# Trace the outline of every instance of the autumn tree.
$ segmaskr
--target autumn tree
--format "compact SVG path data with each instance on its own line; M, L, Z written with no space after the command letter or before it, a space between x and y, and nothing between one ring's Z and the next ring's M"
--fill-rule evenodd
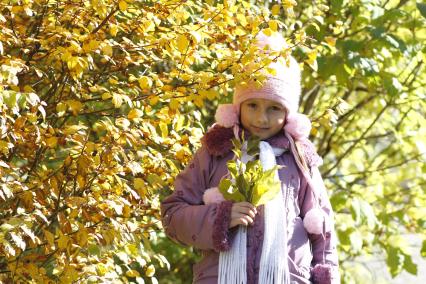
M304 66L304 87L301 110L313 120L312 138L325 161L322 169L336 214L343 272L348 271L344 279L348 284L353 274L344 264L357 256L381 251L386 253L390 270L394 276L403 270L417 273L402 233L425 233L424 156L425 149L424 110L424 72L425 51L420 42L425 33L425 5L399 1L329 1L303 2L235 1L35 0L13 0L0 3L0 128L0 280L23 282L96 282L119 281L154 282L167 276L155 272L167 267L174 254L190 260L191 255L176 254L176 250L159 250L162 230L159 220L159 201L173 190L173 178L190 159L218 101L230 101L233 85L255 75L262 81L261 70L273 60L284 60L291 52ZM290 47L269 56L260 55L250 42L261 29L266 33L283 32ZM177 279L180 268L172 267Z

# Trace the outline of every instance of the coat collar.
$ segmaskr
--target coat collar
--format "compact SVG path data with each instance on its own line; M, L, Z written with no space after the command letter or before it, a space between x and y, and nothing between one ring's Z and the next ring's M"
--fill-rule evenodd
M208 132L205 134L201 140L202 145L206 148L209 154L213 156L223 156L229 153L233 149L232 140L234 137L234 133L232 128L226 128L216 124L210 128ZM303 156L309 167L317 167L323 164L323 160L317 153L314 144L308 138L297 142L303 151ZM275 147L290 150L290 142L285 135L283 131L278 133L274 136L264 141L268 142L273 147ZM249 134L246 131L245 138L249 138ZM241 138L241 130L239 133Z
M226 128L219 125L214 125L204 136L201 140L202 144L212 156L223 156L232 150L233 146L231 141L234 137L234 133L232 128ZM283 131L278 133L274 136L264 141L268 142L272 147L282 148L288 150L290 147L290 143L287 137L286 138ZM245 138L249 138L249 134L246 131ZM241 130L239 133L240 137L242 136Z

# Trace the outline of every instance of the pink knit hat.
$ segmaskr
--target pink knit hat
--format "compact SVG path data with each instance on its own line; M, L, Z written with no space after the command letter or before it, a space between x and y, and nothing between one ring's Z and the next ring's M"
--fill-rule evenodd
M239 124L239 115L241 103L249 99L256 98L260 98L272 100L278 102L286 108L287 112L285 130L291 135L293 139L298 140L307 138L311 129L310 120L305 116L297 112L299 105L299 101L301 90L300 78L301 74L299 66L296 60L290 55L289 65L279 61L270 63L268 67L276 70L275 75L267 74L265 80L260 88L256 87L255 82L249 82L244 85L237 85L234 92L233 103L220 105L217 110L215 117L217 124L228 128ZM271 51L280 51L288 47L283 37L278 33L268 36L261 32L256 38L256 44L263 52L268 53Z

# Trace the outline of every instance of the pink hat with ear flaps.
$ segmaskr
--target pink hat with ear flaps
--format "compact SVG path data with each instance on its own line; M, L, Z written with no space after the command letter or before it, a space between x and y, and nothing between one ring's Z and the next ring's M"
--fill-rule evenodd
M299 158L296 143L303 140L308 139L311 129L311 124L309 118L305 115L298 113L299 101L301 90L300 78L301 74L299 66L296 60L291 56L289 66L278 62L272 62L268 67L276 69L276 75L267 74L266 79L261 87L257 88L252 81L244 86L236 86L232 104L223 104L218 107L215 115L216 123L224 127L229 128L234 127L234 133L238 133L239 121L239 113L241 103L248 99L257 98L267 99L279 102L286 108L287 112L286 122L284 126L284 131L286 136L290 141L291 149L295 157L296 162L301 170L308 183L313 190L317 204L305 215L304 222L305 229L310 233L315 234L325 233L323 228L329 228L325 221L323 210L319 209L318 199L319 195L316 191L310 175ZM263 49L267 45L271 51L280 51L288 46L280 34L276 33L272 36L267 36L260 32L256 39L256 45Z

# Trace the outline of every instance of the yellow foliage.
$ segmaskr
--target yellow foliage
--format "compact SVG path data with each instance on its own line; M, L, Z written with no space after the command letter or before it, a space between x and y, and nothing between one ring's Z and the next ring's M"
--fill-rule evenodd
M246 55L241 53L263 25L269 23L266 32L272 33L282 26L278 16L270 21L268 13L245 1L217 4L213 1L184 1L178 5L170 1L155 1L154 6L131 0L92 0L79 3L72 1L49 3L25 0L6 4L7 13L0 15L0 67L0 125L2 136L0 142L0 212L0 223L11 229L6 235L0 230L0 262L6 264L5 271L17 271L15 281L42 283L86 281L90 276L118 275L110 281L119 282L121 278L154 278L156 272L149 247L127 247L143 237L148 244L146 232L159 229L159 196L172 185L174 178L191 158L192 154L199 146L201 113L196 108L204 108L207 100L216 100L229 93L236 77L257 75L241 72L259 56L258 63L270 60L248 47ZM114 255L121 250L126 251L129 269L115 271ZM281 7L274 7L272 15L277 16ZM142 270L133 265L137 262L142 266Z

